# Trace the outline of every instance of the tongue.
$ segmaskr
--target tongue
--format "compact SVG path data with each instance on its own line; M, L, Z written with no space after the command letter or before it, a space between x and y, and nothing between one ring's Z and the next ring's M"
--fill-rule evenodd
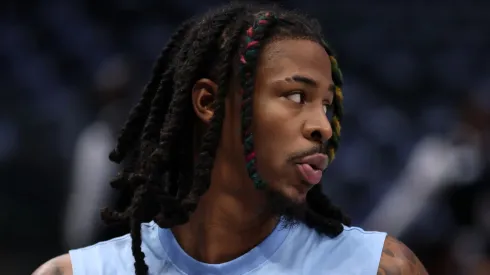
M322 175L322 171L313 169L309 164L297 164L299 170L303 177L308 183L312 184L316 184L320 182Z

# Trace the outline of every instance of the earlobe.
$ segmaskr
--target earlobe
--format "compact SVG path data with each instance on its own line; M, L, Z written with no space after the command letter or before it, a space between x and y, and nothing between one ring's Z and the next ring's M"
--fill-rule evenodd
M194 110L198 118L206 124L209 123L214 114L214 104L218 88L217 84L213 81L206 78L202 78L197 81L194 85L192 91L192 102Z

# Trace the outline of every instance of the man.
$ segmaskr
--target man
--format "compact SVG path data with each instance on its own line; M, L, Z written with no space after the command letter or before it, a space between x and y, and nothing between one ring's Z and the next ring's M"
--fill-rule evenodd
M331 51L323 41L318 24L304 16L275 8L233 4L187 22L175 33L157 61L153 78L146 88L138 105L134 108L110 157L115 162L126 160L126 167L112 185L121 190L133 190L134 196L131 205L123 212L102 211L106 221L131 223L131 234L74 251L49 261L34 274L251 274L427 274L422 265L413 253L401 243L381 232L366 232L359 228L349 227L350 220L323 195L319 182L328 163L332 161L339 143L342 114L341 73ZM326 116L331 109L331 120Z

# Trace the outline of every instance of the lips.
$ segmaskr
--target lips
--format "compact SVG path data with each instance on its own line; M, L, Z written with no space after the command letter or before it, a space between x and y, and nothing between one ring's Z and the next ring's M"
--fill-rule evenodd
M308 164L314 168L316 170L320 170L322 171L326 169L328 162L328 156L324 154L322 154L316 153L318 154L313 154L305 157L300 160L299 163L304 164Z
M304 180L313 185L317 184L321 181L323 170L325 170L327 166L328 158L325 154L314 154L309 156L302 158L296 165L298 169Z

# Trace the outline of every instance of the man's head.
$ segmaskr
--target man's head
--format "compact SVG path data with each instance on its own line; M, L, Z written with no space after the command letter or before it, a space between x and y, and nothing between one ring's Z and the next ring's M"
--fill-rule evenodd
M145 89L140 102L133 109L110 158L116 162L126 161L126 165L119 178L111 183L115 188L133 190L134 196L131 205L123 213L104 211L104 219L111 221L130 220L136 271L139 275L147 272L141 251L140 222L153 219L162 227L172 227L187 222L203 194L211 187L238 196L260 193L269 200L269 207L278 214L291 216L324 234L338 235L349 221L322 193L318 182L326 163L332 161L339 141L342 112L341 75L331 51L323 42L318 24L300 15L275 8L244 5L229 5L187 22L175 33L157 61L152 79ZM326 113L331 110L333 118L329 121ZM223 179L236 179L227 183Z
M249 154L255 153L257 171L261 181L269 187L282 193L293 201L300 202L305 201L307 192L310 188L319 183L322 172L326 168L328 157L325 150L327 142L332 137L332 129L327 117L327 112L331 107L334 97L334 85L331 75L331 62L323 46L317 42L304 39L285 38L271 42L265 46L259 59L253 95L253 109L251 130L254 146ZM312 168L318 171L310 171Z

